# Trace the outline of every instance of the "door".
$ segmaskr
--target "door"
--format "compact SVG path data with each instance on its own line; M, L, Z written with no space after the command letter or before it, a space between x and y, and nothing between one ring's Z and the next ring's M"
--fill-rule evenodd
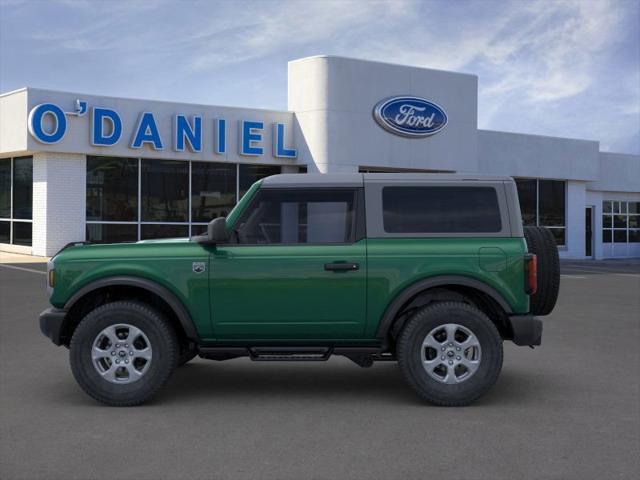
M585 208L585 257L593 257L593 209L592 205Z
M365 318L366 242L364 236L363 199L362 189L268 189L262 188L238 220L235 243L217 246L213 252L210 284L214 331L217 339L333 339L358 337L363 333Z

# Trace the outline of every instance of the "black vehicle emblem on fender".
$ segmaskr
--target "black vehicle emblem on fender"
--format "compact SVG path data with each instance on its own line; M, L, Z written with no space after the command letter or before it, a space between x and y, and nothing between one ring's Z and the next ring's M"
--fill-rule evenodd
M205 271L206 270L206 266L204 262L193 262L192 265L192 269L194 273L199 274Z

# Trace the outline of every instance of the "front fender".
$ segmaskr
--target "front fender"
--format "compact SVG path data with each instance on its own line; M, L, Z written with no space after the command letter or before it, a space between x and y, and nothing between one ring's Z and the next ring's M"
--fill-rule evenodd
M198 333L192 317L182 301L172 292L164 286L159 284L154 281L144 278L132 276L111 276L90 282L75 292L64 305L64 310L68 312L81 298L95 290L110 286L130 286L144 289L157 295L167 303L176 315L188 338L195 341L198 339Z

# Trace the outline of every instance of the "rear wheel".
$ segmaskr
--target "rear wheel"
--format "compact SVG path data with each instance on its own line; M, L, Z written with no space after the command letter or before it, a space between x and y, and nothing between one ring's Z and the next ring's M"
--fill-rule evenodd
M558 297L560 281L560 267L558 249L554 238L551 232L545 227L524 227L524 233L529 253L535 254L537 258L537 274L538 278L537 287L537 291L534 295L530 296L530 312L535 315L547 315L552 312Z
M70 360L72 371L76 380L86 393L100 402L113 406L133 406L149 400L167 381L176 365L178 350L176 338L167 320L157 311L142 303L126 301L118 301L101 306L91 312L80 322L73 335L70 346Z
M502 339L494 324L480 311L474 307L460 302L444 302L422 308L410 318L401 333L397 343L398 363L408 382L422 398L433 404L445 406L463 406L471 403L489 390L497 379L501 369L503 356Z

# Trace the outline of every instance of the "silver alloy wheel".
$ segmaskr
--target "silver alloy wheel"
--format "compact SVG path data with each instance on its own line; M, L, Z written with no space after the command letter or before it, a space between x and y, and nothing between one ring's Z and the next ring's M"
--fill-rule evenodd
M441 383L450 384L458 384L471 378L478 368L481 360L481 349L479 341L472 331L462 325L449 323L436 327L426 336L423 342L421 352L421 360L424 368L428 375Z
M149 369L152 358L152 348L149 340L142 330L129 324L115 324L104 329L97 335L92 345L91 357L95 369L104 379L112 383L121 384L133 383L141 378Z

